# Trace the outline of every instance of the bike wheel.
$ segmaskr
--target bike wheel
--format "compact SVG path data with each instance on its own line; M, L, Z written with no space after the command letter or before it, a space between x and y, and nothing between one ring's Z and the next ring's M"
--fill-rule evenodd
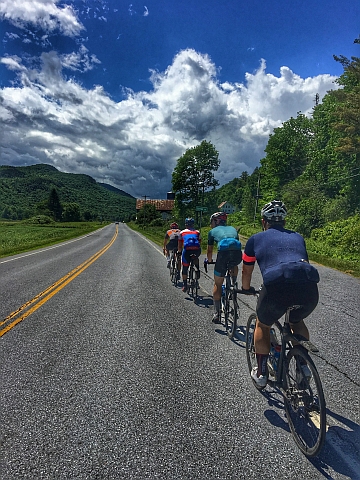
M188 281L188 291L189 295L193 296L194 292L194 269L192 263L189 268Z
M228 326L227 333L231 340L234 336L237 328L238 312L238 307L236 295L236 292L230 290L227 305L227 322Z
M254 344L254 334L256 323L257 315L254 313L249 316L246 329L246 354L248 366L250 375L254 367L258 367L257 361ZM252 380L254 385L257 389L261 390L264 388L258 386L256 382Z
M319 375L315 365L310 356L304 348L300 346L295 346L288 353L286 359L286 369L284 378L285 404L285 410L291 432L299 449L307 456L312 457L317 455L320 451L324 443L326 432L326 407L324 395Z
M170 278L172 283L174 283L175 275L176 275L175 268L175 258L173 253L172 253L170 261Z
M196 304L198 297L199 283L197 278L195 274L194 285L194 301Z
M221 297L221 307L224 318L224 321L226 333L227 333L229 328L227 311L229 307L228 296L229 298L229 292L225 287L225 290Z

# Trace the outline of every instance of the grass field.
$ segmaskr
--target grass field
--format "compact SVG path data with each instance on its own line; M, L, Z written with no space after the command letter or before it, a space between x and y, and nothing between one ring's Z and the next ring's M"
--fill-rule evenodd
M48 246L87 234L104 226L103 224L92 222L56 223L48 225L30 225L19 222L0 222L0 258L17 254L27 251Z

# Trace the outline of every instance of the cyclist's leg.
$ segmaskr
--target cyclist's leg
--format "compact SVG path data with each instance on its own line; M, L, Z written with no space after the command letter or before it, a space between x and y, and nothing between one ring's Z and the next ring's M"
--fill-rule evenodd
M182 290L185 291L187 290L187 278L188 270L190 263L190 257L188 252L184 249L183 248L181 260L182 266L182 274L183 286Z
M221 301L222 287L224 279L224 277L221 277L214 274L213 300L214 307L213 322L215 323L219 323L221 319Z
M170 268L170 256L169 243L165 246L166 256L167 264L167 268Z
M279 292L282 292L281 287L276 285L272 286L263 286L261 288L256 308L257 318L254 334L254 345L258 367L253 369L252 376L254 381L258 382L259 379L266 384L266 379L268 374L267 369L267 362L270 350L270 329L272 324L284 314L286 310L286 306L282 305L280 300L281 296Z
M308 329L303 319L307 317L316 307L318 303L319 296L317 284L313 282L308 282L310 283L300 284L295 286L294 291L293 305L302 305L302 308L290 311L290 324L292 332L302 336L309 340L310 337Z
M233 284L235 284L237 280L238 272L238 265L241 263L242 259L242 251L240 250L228 250L228 259L231 265L230 274L231 275Z
M214 282L213 293L214 311L214 315L213 322L216 318L217 313L220 319L222 287L227 268L226 257L223 252L218 252L214 268Z

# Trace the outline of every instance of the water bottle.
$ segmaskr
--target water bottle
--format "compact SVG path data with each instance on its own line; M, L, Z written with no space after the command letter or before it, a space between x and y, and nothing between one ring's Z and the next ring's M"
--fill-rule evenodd
M271 347L272 353L273 358L272 365L274 372L276 372L278 368L278 364L280 356L281 350L281 345L276 345Z
M270 342L271 346L270 351L271 365L274 372L276 372L278 368L278 363L281 351L281 346L278 341L276 335L275 329L271 327L270 332Z

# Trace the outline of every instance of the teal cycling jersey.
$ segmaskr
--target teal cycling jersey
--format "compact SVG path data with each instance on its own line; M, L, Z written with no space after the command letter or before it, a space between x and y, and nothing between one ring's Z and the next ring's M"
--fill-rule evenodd
M220 225L210 230L208 234L208 245L212 246L216 242L218 246L218 251L229 250L241 250L241 243L239 240L238 232L234 227L230 226L222 226Z

